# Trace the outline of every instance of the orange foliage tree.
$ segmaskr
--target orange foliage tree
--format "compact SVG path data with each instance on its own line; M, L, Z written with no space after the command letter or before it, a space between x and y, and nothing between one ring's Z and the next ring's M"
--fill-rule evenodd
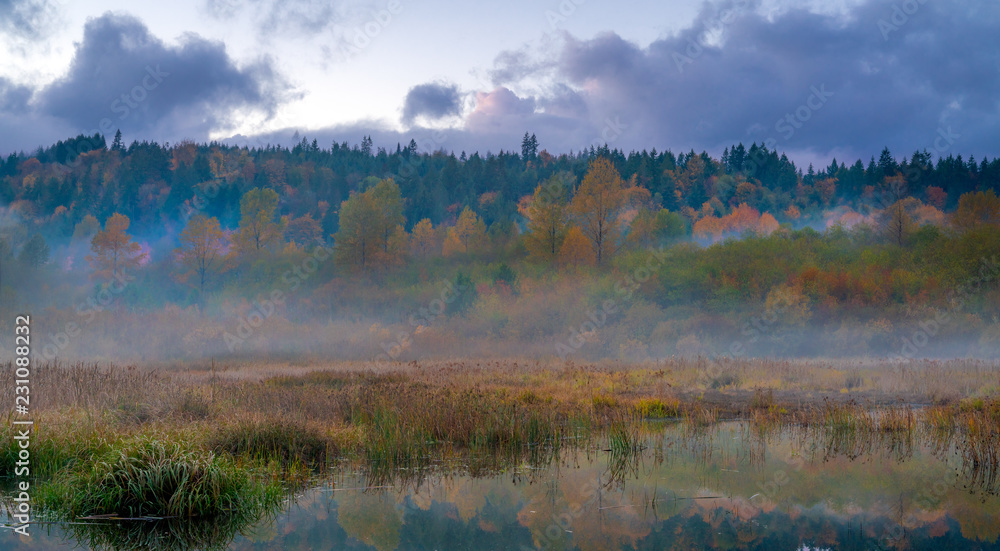
M133 241L131 235L126 233L130 223L129 217L116 212L106 221L104 230L97 232L92 239L91 244L92 254L85 257L94 268L97 274L108 275L112 277L124 276L126 268L137 268L148 255L141 251L141 246Z
M630 204L649 199L649 190L636 186L634 178L627 184L623 180L611 161L603 157L599 157L591 162L589 169L574 197L570 208L584 236L590 241L597 264L601 264L620 249L624 243L620 217Z

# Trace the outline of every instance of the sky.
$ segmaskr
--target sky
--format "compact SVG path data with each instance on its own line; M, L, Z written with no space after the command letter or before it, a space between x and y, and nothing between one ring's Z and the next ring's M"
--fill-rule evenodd
M520 0L475 3L438 0L175 0L163 3L101 0L0 0L0 154L25 151L82 133L122 131L125 140L220 142L244 145L291 144L305 137L328 148L333 141L357 143L370 134L376 146L391 148L414 139L422 151L518 151L524 132L536 134L541 149L560 154L604 143L627 150L707 151L716 156L733 143L766 143L803 165L867 159L887 146L898 159L925 148L934 155L996 156L1000 133L1000 3L958 0L840 0L821 2L781 0L680 1Z

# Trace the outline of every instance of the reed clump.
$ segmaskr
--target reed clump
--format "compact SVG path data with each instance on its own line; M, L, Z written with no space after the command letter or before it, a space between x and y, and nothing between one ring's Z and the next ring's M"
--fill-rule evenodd
M284 492L276 482L256 478L251 470L243 468L232 461L205 451L187 449L179 443L144 435L111 444L91 460L74 464L41 488L39 498L42 507L68 519L88 516L114 514L124 518L147 517L211 517L229 514L256 516L280 502Z
M209 437L206 443L208 448L217 453L225 453L235 458L250 459L264 461L276 460L285 465L299 465L314 469L324 469L329 459L338 455L337 445L317 429L298 419L276 418L255 418L243 419L232 424L223 426Z
M635 404L635 413L642 418L653 419L672 418L679 417L680 413L680 401L675 398L662 399L658 398L641 398Z

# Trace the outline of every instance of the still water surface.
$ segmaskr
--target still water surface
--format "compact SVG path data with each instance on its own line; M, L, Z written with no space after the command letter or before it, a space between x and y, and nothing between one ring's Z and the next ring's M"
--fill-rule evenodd
M562 452L553 460L534 465L525 463L474 477L451 468L431 468L421 473L399 472L380 477L348 469L293 496L284 511L250 526L172 525L96 529L85 526L35 526L31 541L5 534L0 541L0 549L66 549L81 545L125 549L156 543L160 548L306 549L746 549L779 550L832 549L1000 549L1000 507L996 472L970 463L953 443L914 436L862 438L824 436L797 429L764 434L736 423L725 423L709 429L693 430L677 425L664 425L655 430L639 453L615 453L596 447Z

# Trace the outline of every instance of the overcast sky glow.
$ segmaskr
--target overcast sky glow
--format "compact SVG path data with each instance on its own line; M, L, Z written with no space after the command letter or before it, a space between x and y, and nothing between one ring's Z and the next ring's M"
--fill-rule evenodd
M800 161L865 158L888 146L899 157L924 148L936 154L995 155L1000 138L1000 5L994 2L913 0L816 2L746 0L706 3L696 1L619 3L597 0L516 0L500 3L463 3L440 0L176 0L165 3L112 1L0 0L0 153L31 149L82 132L121 127L126 139L224 141L254 145L269 142L289 144L295 131L329 146L330 140L357 142L367 133L382 147L416 138L422 147L457 151L516 149L525 130L537 134L542 148L561 153L606 141L624 149L720 150L733 142L766 142Z

